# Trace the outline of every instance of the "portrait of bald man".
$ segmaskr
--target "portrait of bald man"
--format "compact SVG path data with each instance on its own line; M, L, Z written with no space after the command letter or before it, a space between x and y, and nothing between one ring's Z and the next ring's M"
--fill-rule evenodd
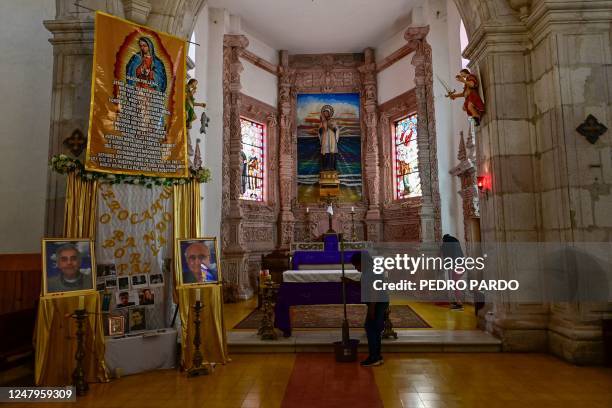
M189 241L181 242L181 251L183 254L183 262L182 275L184 284L199 283L213 283L218 281L218 276L216 262L216 255L214 249L215 240L211 240L193 241ZM212 242L213 250L206 244Z

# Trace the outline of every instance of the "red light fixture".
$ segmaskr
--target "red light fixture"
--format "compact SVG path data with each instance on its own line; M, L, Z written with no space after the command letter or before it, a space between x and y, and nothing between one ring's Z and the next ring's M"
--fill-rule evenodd
M477 186L479 191L482 192L484 189L484 176L478 176L477 179Z

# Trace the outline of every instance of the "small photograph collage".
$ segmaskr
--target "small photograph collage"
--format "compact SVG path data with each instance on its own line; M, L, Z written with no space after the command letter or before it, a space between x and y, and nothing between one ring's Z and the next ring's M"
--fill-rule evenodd
M147 309L156 305L156 292L160 297L164 291L155 289L164 287L164 273L147 273L128 275L117 275L115 264L97 264L96 273L97 290L101 292L103 312L113 312L109 315L108 334L112 336L122 335L126 333L147 329ZM163 271L169 271L171 260L166 258L163 267Z

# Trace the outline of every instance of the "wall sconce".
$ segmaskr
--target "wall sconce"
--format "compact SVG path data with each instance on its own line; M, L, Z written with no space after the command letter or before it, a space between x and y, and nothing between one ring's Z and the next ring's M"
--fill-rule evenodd
M479 193L480 193L484 194L487 199L489 195L489 193L492 189L491 185L492 187L491 176L486 173L482 176L478 176L477 179L477 186Z
M478 176L477 179L477 185L479 192L483 192L484 188L484 176Z

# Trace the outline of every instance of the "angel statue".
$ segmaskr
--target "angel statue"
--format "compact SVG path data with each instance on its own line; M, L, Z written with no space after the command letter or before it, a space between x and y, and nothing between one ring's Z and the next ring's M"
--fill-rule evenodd
M199 103L195 101L195 94L197 90L198 81L194 77L188 81L186 88L185 104L186 118L186 125L187 129L191 129L191 123L197 119L194 108L197 106L204 108L207 105L204 103Z
M338 150L338 144L340 129L332 118L334 114L334 108L330 105L325 105L321 108L320 119L320 125L318 129L319 138L321 146L321 171L331 171L336 170L336 162Z
M446 96L453 100L459 97L464 97L465 99L463 109L469 117L473 119L476 126L480 125L481 116L485 113L485 105L478 92L479 82L476 76L470 73L469 69L462 69L455 78L460 82L464 84L464 88L462 92L456 93L455 90L450 91L447 87L447 92Z

